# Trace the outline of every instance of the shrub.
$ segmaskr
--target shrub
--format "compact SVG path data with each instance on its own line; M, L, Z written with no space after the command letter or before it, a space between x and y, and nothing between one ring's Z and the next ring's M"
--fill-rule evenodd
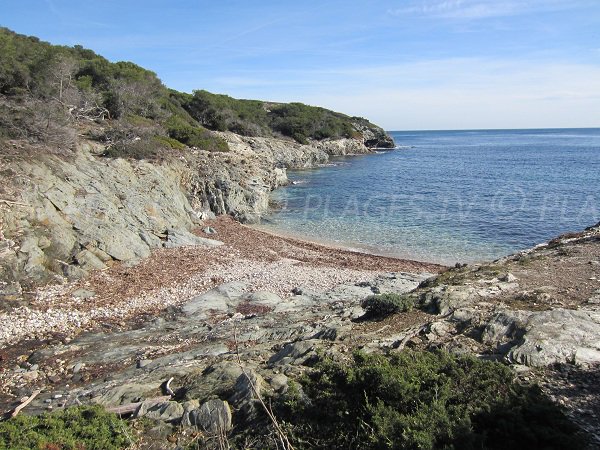
M384 294L372 295L363 300L361 306L365 309L368 316L375 317L383 317L394 313L410 311L414 305L414 301L407 296L391 293Z
M185 147L185 145L175 139L166 136L162 136L158 135L153 137L153 139L162 145L163 145L172 149L179 150L183 150Z
M108 413L99 406L93 407L75 407L56 412L35 416L21 415L4 422L0 422L0 447L12 449L66 449L108 450L125 448L132 444L128 434L129 425L115 415Z
M170 137L185 145L213 152L224 152L229 151L228 143L213 133L201 127L191 125L181 118L177 116L171 116L167 121L167 130Z
M276 413L286 421L288 433L297 448L370 449L560 449L583 448L584 442L576 427L570 422L559 407L554 404L535 386L521 386L514 381L512 371L502 364L479 360L473 357L452 355L444 352L427 352L406 351L387 356L356 353L352 363L344 364L325 359L318 363L315 370L301 379L302 392L288 397Z
M147 139L143 139L128 141L120 141L107 148L103 155L103 156L111 158L127 158L139 160L159 160L165 158L171 148L164 143L157 139L151 138Z

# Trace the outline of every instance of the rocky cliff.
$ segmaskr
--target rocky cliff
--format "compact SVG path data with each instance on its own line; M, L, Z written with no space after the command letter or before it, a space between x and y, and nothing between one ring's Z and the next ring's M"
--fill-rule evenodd
M180 153L179 157L157 162L104 157L106 146L98 142L81 139L72 154L59 156L20 141L7 143L11 150L2 159L3 189L7 200L0 204L0 217L3 235L0 241L0 293L5 297L18 298L24 286L81 277L91 270L104 268L116 261L134 262L149 255L152 248L190 244L215 245L212 241L192 236L189 232L201 219L222 214L228 214L243 222L257 222L268 209L270 191L288 182L286 168L308 168L326 162L330 156L371 152L361 139L345 139L314 141L306 145L287 139L240 136L230 132L218 133L229 144L230 152L210 152L192 148Z

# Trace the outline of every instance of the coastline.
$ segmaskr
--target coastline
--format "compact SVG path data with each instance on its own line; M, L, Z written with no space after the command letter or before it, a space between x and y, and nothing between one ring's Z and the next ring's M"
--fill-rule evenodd
M150 318L157 317L170 308L179 307L191 299L221 284L232 281L246 281L252 291L272 291L284 298L291 296L294 288L301 287L323 292L343 283L356 283L383 273L395 272L435 274L445 270L444 266L364 253L302 240L295 237L278 236L237 222L229 216L220 216L215 219L204 221L203 227L208 226L216 229L216 234L209 236L224 242L219 248L198 246L156 250L147 258L134 265L118 263L104 270L93 272L79 281L35 289L29 304L0 313L0 320L7 325L0 332L0 347L14 346L26 341L42 342L57 337L71 339L82 332L98 329L118 330L129 329ZM196 235L208 236L197 228Z
M322 247L351 252L361 254L404 261L408 261L421 264L430 265L428 264L444 267L450 267L450 265L440 261L427 261L411 255L392 252L388 252L382 251L376 247L372 246L358 244L350 242L338 242L325 239L320 239L304 235L277 229L268 225L260 224L243 224L245 226L270 235L281 238L314 244Z

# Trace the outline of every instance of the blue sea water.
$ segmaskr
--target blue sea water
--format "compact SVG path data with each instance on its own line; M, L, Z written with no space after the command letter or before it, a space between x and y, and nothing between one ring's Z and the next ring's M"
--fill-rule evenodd
M541 129L537 130L495 130L390 132L399 148L376 154L337 158L328 166L310 170L289 172L288 176L295 183L273 192L273 198L281 206L262 222L267 229L377 253L448 264L494 259L548 240L561 233L580 230L600 221L600 129Z

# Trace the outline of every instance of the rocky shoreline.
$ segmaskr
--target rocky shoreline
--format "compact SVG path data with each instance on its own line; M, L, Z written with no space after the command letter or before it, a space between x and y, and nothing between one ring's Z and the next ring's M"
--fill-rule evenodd
M399 352L406 348L425 350L442 348L453 353L471 354L508 363L523 383L539 383L598 444L599 417L597 377L600 360L598 303L600 271L600 226L488 264L460 267L435 275L442 267L349 252L264 234L223 217L206 223L225 244L213 248L193 247L159 251L144 263L130 268L111 268L73 286L55 300L62 305L79 290L87 290L88 299L78 304L90 309L115 300L135 310L135 298L157 299L169 307L153 311L152 301L142 308L147 314L135 321L121 320L94 323L89 332L61 333L3 348L1 362L4 405L8 409L35 389L43 391L27 408L32 413L93 402L115 410L135 407L135 415L157 421L150 435L168 449L167 437L177 434L181 440L206 401L226 403L232 423L251 420L259 413L257 395L244 380L243 372L250 374L264 397L287 391L290 382L309 369L318 353L342 359L358 348L365 352ZM363 320L362 299L374 293L396 293L411 299L418 308L377 321ZM175 396L156 401L164 392L164 383L169 380ZM114 294L127 285L121 296L117 300ZM232 257L223 260L222 248Z
M321 142L305 145L269 138L250 138L222 132L232 151L220 154L191 150L179 159L154 163L103 158L101 146L85 140L70 159L51 155L1 160L10 181L4 191L12 197L0 207L2 230L0 257L2 263L0 351L0 403L7 412L33 392L41 392L26 408L29 414L89 403L154 421L147 438L160 443L153 448L176 448L194 427L239 426L258 420L262 397L282 394L323 355L342 361L354 351L389 354L407 349L425 350L442 349L455 354L469 354L510 365L522 384L538 383L590 437L593 445L600 446L600 410L597 403L600 362L600 225L493 262L452 268L354 252L266 233L238 222L254 223L268 208L269 192L287 182L286 168L315 167L333 155L371 152L358 140ZM396 294L416 309L368 321L361 303L368 295Z
M11 198L0 203L0 300L13 302L38 285L78 279L95 270L102 270L117 262L133 264L149 256L152 249L210 242L190 237L189 231L204 219L226 214L244 223L256 223L269 207L269 192L288 182L286 168L310 168L326 162L330 156L371 153L372 149L364 145L367 138L314 141L305 145L286 139L241 136L228 132L218 133L229 144L230 152L212 152L190 149L178 157L156 162L107 158L103 156L107 146L90 140L81 140L71 156L55 155L35 146L17 141L10 142L12 149L5 152L0 159L4 182L3 197ZM379 142L384 138L371 136L371 141Z

